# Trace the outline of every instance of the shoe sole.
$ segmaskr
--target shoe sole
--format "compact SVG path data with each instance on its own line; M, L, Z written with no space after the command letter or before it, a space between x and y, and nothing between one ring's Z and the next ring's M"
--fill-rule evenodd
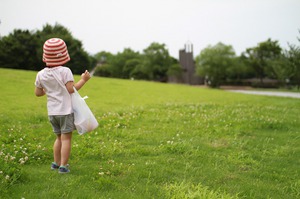
M59 171L58 173L63 174L70 173L70 171L64 172Z

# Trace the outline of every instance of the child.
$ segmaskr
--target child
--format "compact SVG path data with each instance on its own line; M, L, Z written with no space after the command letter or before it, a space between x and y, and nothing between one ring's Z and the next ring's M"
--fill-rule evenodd
M70 59L66 44L62 39L57 38L53 38L45 41L43 48L43 62L45 62L47 67L37 73L35 84L35 95L39 97L42 96L47 95L47 107L49 119L53 127L53 131L56 135L56 139L54 143L53 150L54 161L51 166L52 171L58 169L60 173L69 173L68 162L71 150L71 145L72 131L75 131L74 118L71 102L71 98L70 94L74 92L73 86L78 90L90 79L90 75L87 70L81 75L81 79L76 83L74 83L74 78L70 69L62 65L66 64Z

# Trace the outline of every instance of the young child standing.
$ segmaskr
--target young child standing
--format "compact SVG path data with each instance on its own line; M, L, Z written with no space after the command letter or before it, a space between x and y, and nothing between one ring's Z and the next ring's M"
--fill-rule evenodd
M67 47L64 41L58 38L51 38L44 43L43 48L43 60L46 64L46 67L37 73L35 84L35 95L39 97L46 95L47 97L47 104L48 116L54 132L56 135L56 139L53 146L53 151L54 161L51 165L51 169L54 170L58 169L59 173L69 173L68 162L71 151L71 145L72 133L75 129L74 120L74 115L72 109L71 98L70 94L74 92L73 85L78 91L91 77L87 70L81 75L81 79L76 83L74 83L74 78L70 69L64 66L70 59ZM65 85L65 88L62 86Z

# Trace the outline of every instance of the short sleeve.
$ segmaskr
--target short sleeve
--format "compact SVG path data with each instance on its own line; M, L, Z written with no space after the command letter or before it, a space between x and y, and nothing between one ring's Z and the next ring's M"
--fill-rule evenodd
M63 82L64 84L68 84L66 83L73 81L74 83L74 79L73 74L69 68L65 67L64 67Z
M40 81L39 74L40 74L39 72L36 76L35 85L35 87L39 88L43 88Z

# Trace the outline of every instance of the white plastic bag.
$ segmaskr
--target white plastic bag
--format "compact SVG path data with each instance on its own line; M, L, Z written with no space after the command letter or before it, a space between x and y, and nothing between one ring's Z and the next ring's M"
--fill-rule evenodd
M74 123L79 134L83 134L91 131L97 128L98 127L98 123L96 119L88 106L85 101L85 99L86 97L82 98L76 89L74 87L74 93L72 94L71 95L73 111L74 111Z

